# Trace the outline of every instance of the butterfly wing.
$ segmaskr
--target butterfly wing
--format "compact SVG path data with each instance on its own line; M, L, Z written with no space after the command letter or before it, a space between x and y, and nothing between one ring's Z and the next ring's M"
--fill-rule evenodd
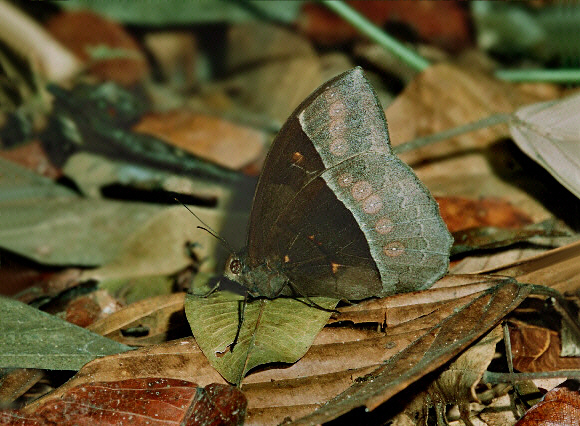
M426 188L408 167L393 154L389 143L387 126L383 111L372 88L358 67L326 83L310 96L289 119L277 137L267 158L257 189L250 221L248 241L248 260L251 267L266 263L278 264L301 294L311 296L320 295L335 296L352 300L423 289L428 287L447 271L449 252L452 239L438 212L438 206Z

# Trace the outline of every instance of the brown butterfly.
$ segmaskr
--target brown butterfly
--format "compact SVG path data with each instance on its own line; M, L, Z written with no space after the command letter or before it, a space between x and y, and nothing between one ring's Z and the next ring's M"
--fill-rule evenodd
M351 300L426 289L446 273L453 240L440 216L437 203L411 169L395 156L390 145L385 115L374 91L361 69L357 67L340 75L321 86L302 103L289 118L275 139L267 157L255 192L246 247L242 252L231 255L226 264L225 276L245 287L250 296L273 298L280 296L325 296Z

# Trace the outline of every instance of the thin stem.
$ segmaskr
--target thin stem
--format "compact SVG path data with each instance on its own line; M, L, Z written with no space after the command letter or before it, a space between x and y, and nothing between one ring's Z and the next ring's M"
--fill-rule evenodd
M402 44L396 39L387 34L365 17L346 4L342 1L324 0L321 2L328 8L340 16L366 36L381 46L418 71L422 71L429 67L430 63L424 58Z
M560 371L537 372L501 373L485 371L481 382L491 384L508 383L512 383L520 381L540 379L551 378L580 378L580 370L558 370Z
M500 113L491 115L481 120L456 127L434 134L419 138L413 140L397 146L393 148L394 152L398 154L419 148L466 133L503 123L509 122L513 115L511 114Z
M500 79L512 82L541 82L564 83L576 83L580 81L580 69L556 69L552 70L548 69L506 70L498 70L495 72L495 76Z

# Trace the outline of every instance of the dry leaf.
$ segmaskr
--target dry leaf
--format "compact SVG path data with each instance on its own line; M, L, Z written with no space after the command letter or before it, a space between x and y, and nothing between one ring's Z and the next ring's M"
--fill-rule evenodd
M436 410L440 411L439 415L445 416L445 405L459 405L459 409L462 419L467 423L470 416L470 402L481 402L477 396L475 389L493 358L496 351L496 345L503 337L502 329L498 326L463 353L440 373L438 377L429 385L427 389L416 396L398 417L406 417L410 421L414 420L416 424L428 421L425 416L428 407L435 406Z
M378 406L419 378L439 367L462 350L497 323L526 297L531 289L512 283L504 283L478 297L466 305L458 305L450 316L441 321L427 333L415 341L367 376L367 380L356 382L347 390L313 413L295 421L294 424L317 424L331 420L360 406L365 406L371 410Z
M580 382L574 379L570 379L548 392L541 401L530 409L523 418L516 423L516 426L534 426L538 425L555 426L573 426L577 425L580 418Z
M518 110L510 124L510 129L513 139L524 152L550 172L556 179L576 196L580 198L580 136L580 123L578 111L580 107L580 95L576 94L560 100L535 104L527 106Z
M580 369L580 357L560 357L561 345L558 332L545 328L527 324L517 321L510 321L510 336L514 368L523 372L551 371L560 370L571 370Z
M33 171L38 174L54 180L60 178L62 175L61 171L59 170L50 162L42 145L37 139L30 142L16 147L10 150L6 150L0 151L0 157L21 165Z
M176 327L187 327L183 311L185 293L173 293L175 294L157 296L136 302L92 324L88 328L94 332L111 339L130 346L141 346L161 343L168 340L172 333L176 333ZM136 326L146 329L146 335L141 337L124 336L124 331Z
M148 64L138 44L126 31L123 27L116 23L91 12L79 11L77 12L63 12L51 18L47 23L47 30L59 41L70 49L76 56L84 61L89 67L90 73L104 81L111 80L126 85L131 85L143 80L149 73Z
M446 197L436 197L440 209L441 215L451 233L461 230L478 227L487 226L492 226L506 228L518 228L533 223L532 218L527 214L507 201L502 199L489 197L475 200L463 197L457 197L450 196Z
M134 131L155 136L163 140L202 158L232 169L238 170L255 162L262 155L269 138L265 133L220 118L184 110L159 113L151 113L142 117L141 121L133 127Z
M241 387L248 399L248 415L247 424L278 424L288 417L296 418L308 414L381 366L400 351L417 341L422 336L432 336L429 330L451 317L475 299L481 301L496 282L487 282L477 277L471 277L472 285L468 284L468 277L450 277L437 284L438 288L422 292L369 301L354 311L357 306L348 306L340 309L345 313L344 321L325 328L319 333L306 355L297 362L283 368L261 368L245 377ZM119 379L161 377L189 380L204 386L212 382L225 383L217 371L212 368L207 359L192 339L183 339L95 360L84 366L73 379L54 391L50 397L57 398L69 388L93 381L113 381ZM362 321L383 323L387 317L388 333L375 330L356 330L349 321L355 317ZM510 299L500 292L497 296L504 304L509 304ZM44 398L29 405L27 409L34 410L36 405L43 403ZM500 310L503 305L495 299L491 307ZM396 357L402 363L415 363L413 359ZM475 312L476 328L481 325L479 313ZM473 324L469 320L456 318L463 325ZM441 364L448 359L442 351ZM422 376L423 367L419 365L418 377ZM459 332L459 327L453 325L453 333ZM416 306L404 307L412 301Z
M229 71L232 76L224 84L235 97L238 104L255 113L273 119L280 125L284 122L296 107L315 89L323 82L322 77L320 60L308 40L286 29L258 23L232 26L228 34L228 56L226 60L229 64Z
M407 31L417 35L422 41L437 45L452 50L458 50L469 43L469 21L466 11L455 2L440 3L436 5L429 1L401 2L367 1L363 2L349 1L349 5L379 26L401 31L400 27L404 26L408 27ZM319 43L328 44L342 44L361 37L359 32L347 22L322 6L315 3L306 3L298 22L300 30Z
M73 425L115 425L128 423L134 425L169 424L193 426L226 425L241 425L245 416L247 402L242 392L235 388L221 384L212 384L202 388L191 382L176 379L153 378L149 379L130 379L111 382L90 382L69 389L57 398L48 398L32 412L23 413L18 410L0 412L0 423L8 425L29 425L46 424Z
M515 277L518 281L547 286L553 288L561 293L568 292L576 292L580 287L580 241L555 249L554 249L533 257L497 268L490 269L480 272L486 274Z
M518 90L516 86L503 82L480 70L464 67L458 67L446 62L429 67L407 86L403 92L386 110L386 114L394 146L421 136L435 133L478 120L497 113L512 113L517 107L542 100ZM445 158L453 154L464 153L471 149L486 147L498 139L508 135L507 126L501 125L462 135L448 140L441 144L436 144L403 154L400 157L408 164L417 164L426 159ZM435 167L447 167L446 160Z

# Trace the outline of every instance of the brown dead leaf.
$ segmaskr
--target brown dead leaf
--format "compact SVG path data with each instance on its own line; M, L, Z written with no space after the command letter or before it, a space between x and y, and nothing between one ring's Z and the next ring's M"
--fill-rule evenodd
M195 36L189 29L177 30L168 29L145 33L143 42L159 69L165 82L169 83L171 87L181 93L190 91L196 86L198 77L196 68L198 56L198 44Z
M522 261L518 261L498 268L489 269L480 273L514 277L519 281L547 286L552 288L562 293L567 292L576 292L580 287L580 241L561 247Z
M375 322L379 324L384 324L392 336L394 326L399 326L405 324L405 330L410 331L408 322L424 317L438 310L445 310L446 302L454 302L461 298L466 303L474 294L488 290L501 282L495 277L491 277L468 275L447 275L438 281L429 289L423 291L398 294L386 298L366 300L357 304L338 308L339 315L334 315L329 322L350 321L355 324ZM426 324L421 328L429 328L430 326Z
M577 426L580 418L580 382L574 379L570 379L548 392L540 402L534 406L526 413L524 417L517 422L515 426L534 426L538 425L555 426Z
M423 136L443 131L457 126L476 121L495 113L512 113L519 106L543 100L536 95L521 91L514 85L503 82L480 70L466 67L461 67L446 63L440 63L429 67L407 86L404 91L386 110L393 146ZM415 164L427 159L443 158L472 149L485 147L499 139L509 135L507 125L503 125L464 134L441 143L432 145L410 152L402 154L401 158L408 164Z
M461 416L465 423L469 425L470 407L471 402L481 402L476 393L475 388L482 378L485 371L491 362L496 351L496 345L503 337L502 328L496 327L479 341L464 352L445 369L425 390L415 397L398 417L405 417L418 423L428 421L424 416L427 407L434 407L441 412L440 415L445 416L445 405L458 405Z
M535 223L551 219L556 215L565 220L569 219L574 223L574 215L562 211L561 205L577 206L580 202L564 195L555 185L555 181L531 161L508 139L508 129L506 125L500 125L463 135L401 155L402 159L413 166L418 176L435 195L476 199L491 198L506 200ZM386 110L394 146L412 139L476 121L497 113L511 113L521 106L554 97L554 92L520 90L518 86L498 81L486 72L469 67L440 63L429 68L417 77ZM460 263L452 268L453 273L472 273L536 255L547 249L536 247L518 247L498 253L464 257ZM575 208L565 210L573 213Z
M95 322L101 315L103 311L100 305L95 299L95 293L108 294L104 291L98 291L88 295L79 297L67 304L64 320L81 327L86 327ZM115 303L117 309L119 303ZM112 297L110 301L113 301Z
M514 368L522 372L530 372L580 369L580 357L564 357L560 356L561 346L560 338L558 332L545 328L527 324L519 321L510 321L510 336Z
M36 369L16 369L9 372L3 372L0 382L0 409L10 407L13 402L25 393L40 380L45 376L45 371Z
M226 60L229 65L228 70L232 76L223 84L242 107L261 116L270 117L280 126L298 105L315 89L323 83L320 60L307 39L281 27L254 22L249 24L231 26L228 35L228 56Z
M188 327L183 314L185 292L153 297L133 303L123 309L104 318L88 327L92 331L99 334L130 346L141 346L161 343L167 341L168 337L175 327ZM125 336L123 332L132 327L141 327L147 330L146 335L141 337Z
M238 170L254 162L262 155L269 137L264 133L245 126L239 125L221 118L201 114L185 110L177 110L172 112L152 113L145 115L137 125L133 127L134 131L155 136L171 144L203 158L232 169Z
M152 378L150 379L130 379L111 382L92 382L71 388L57 398L48 398L32 412L8 411L0 412L1 424L13 425L57 424L62 425L92 425L96 422L100 425L114 425L128 423L136 425L167 424L204 426L211 425L239 425L243 424L247 402L242 392L231 386L220 384L211 384L202 389L194 383L176 379Z
M459 305L442 321L425 334L391 358L367 376L367 380L357 382L344 392L313 413L295 421L294 424L317 424L331 420L357 407L364 406L371 410L378 406L419 378L441 366L496 324L525 298L530 289L511 282L506 282L476 298L466 305Z
M266 23L262 20L231 25L228 30L228 41L227 45L226 66L229 72L234 72L239 69L258 65L262 63L292 56L314 56L315 52L308 39L299 34L279 26Z
M419 354L404 348L413 347L437 333L439 323L444 322L470 304L480 306L482 298L487 298L499 318L502 307L508 306L512 293L499 291L498 296L504 304L498 303L488 292L498 281L486 281L478 277L461 277L451 277L437 284L437 288L425 292L396 296L388 302L371 301L356 309L355 305L342 308L345 316L337 323L322 330L305 356L296 363L281 368L265 367L251 373L242 383L242 389L248 399L248 424L276 424L288 417L296 418L308 414L368 375L399 353ZM70 388L94 381L105 382L122 379L160 377L189 380L204 386L212 382L226 383L210 365L193 340L189 338L166 343L95 360L87 364L67 383L54 391L50 397L57 398ZM148 311L153 318L156 306L161 298L144 302L131 313L130 307L116 314L119 320L108 324L106 320L100 321L100 332L109 333L124 323L120 319L127 313L127 324L138 314L145 315ZM472 330L476 340L480 324L485 329L487 322L480 321L478 310L474 315L478 318L474 327L471 319L457 320L451 324L460 341L462 332L456 322ZM350 320L382 324L387 320L387 333L376 330L361 330L352 327ZM447 359L442 350L433 366L440 365L460 349L452 344ZM175 295L175 300L168 296L166 303L169 312L181 304L181 295ZM421 362L415 373L418 377L430 370ZM413 356L406 358L397 355L398 363L415 363ZM35 410L37 405L43 403L44 398L27 406L26 410ZM427 345L416 350L434 354ZM462 349L467 346L466 339L459 343ZM523 297L522 292L514 297Z
M146 60L138 44L126 31L123 27L116 23L91 12L82 11L63 12L51 18L46 24L46 28L53 36L87 64L91 74L104 81L111 80L124 85L131 85L143 80L149 74L149 68ZM113 54L114 58L102 59L98 57L99 53L93 50L97 47L106 47L112 51L108 54Z

